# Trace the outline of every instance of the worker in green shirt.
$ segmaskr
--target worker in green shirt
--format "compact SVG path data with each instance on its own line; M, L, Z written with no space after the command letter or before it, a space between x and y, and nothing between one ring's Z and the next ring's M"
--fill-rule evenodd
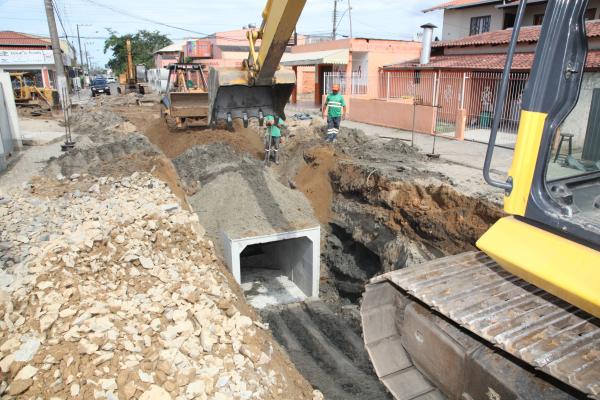
M344 97L339 93L340 87L337 83L332 86L332 93L328 94L323 111L323 119L327 118L328 129L326 139L327 142L334 142L337 138L337 134L339 133L340 123L343 118L345 118L346 110L346 103Z
M265 116L265 123L267 127L267 133L265 145L265 162L269 162L272 153L274 156L274 162L279 165L278 157L278 153L281 141L281 128L284 127L284 121L280 117L276 117L272 115Z

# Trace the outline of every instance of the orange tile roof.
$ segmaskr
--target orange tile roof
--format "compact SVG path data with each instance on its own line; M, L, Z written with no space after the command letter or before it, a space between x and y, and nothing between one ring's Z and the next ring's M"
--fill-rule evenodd
M0 31L0 45L11 46L33 46L38 47L47 46L51 46L49 39L41 37L18 32L10 31Z
M476 5L481 4L501 2L498 0L454 0L445 2L433 7L423 10L423 12L427 12L445 9L450 8L458 8Z
M447 47L455 47L476 46L509 44L512 33L512 29L505 29L466 37L459 39L433 42L432 47L442 48ZM527 26L521 28L519 36L519 43L534 43L538 41L540 36L541 26ZM600 37L600 21L588 21L586 24L587 38Z
M500 71L504 69L504 65L506 61L506 54L474 54L470 55L459 55L437 56L431 57L430 63L425 65L419 64L419 59L397 64L385 66L384 70L403 70L426 69L446 69L481 71ZM513 60L512 71L527 71L531 69L534 57L534 53L516 53ZM600 51L590 51L587 58L586 69L591 70L596 70L600 69Z

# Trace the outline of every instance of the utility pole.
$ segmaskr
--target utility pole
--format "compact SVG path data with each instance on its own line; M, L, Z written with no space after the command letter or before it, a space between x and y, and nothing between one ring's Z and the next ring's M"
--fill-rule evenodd
M87 50L87 46L84 42L84 46L86 58L86 64L87 68L88 76L90 75L90 69L89 54Z
M79 51L80 58L79 59L79 64L81 68L82 72L84 63L82 50L80 37L79 28L79 24L77 24L77 35ZM83 79L83 84L80 85L83 87L85 87L85 79ZM85 72L83 74L85 77Z
M337 4L338 0L334 0L333 20L332 39L335 40L336 40L337 32Z
M80 37L79 26L81 25L77 24L77 34L78 42L80 57L80 65L84 65L82 64L84 63L82 50Z
M348 10L349 20L350 33L349 35L351 40L353 37L352 18L352 13L351 0L348 0Z
M52 0L44 0L45 8L53 52L56 71L56 84L59 96L63 104L68 104L68 98L62 98L64 97L68 97L68 88L63 61L58 33L57 30Z

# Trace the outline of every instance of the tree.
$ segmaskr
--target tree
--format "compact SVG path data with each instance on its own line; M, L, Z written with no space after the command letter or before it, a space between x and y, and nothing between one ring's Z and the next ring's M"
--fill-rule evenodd
M108 29L110 36L105 42L104 47L104 53L111 52L113 53L106 66L112 69L117 75L121 73L125 72L127 64L126 40L130 38L132 46L133 65L142 64L149 68L153 65L153 53L161 48L172 44L172 41L164 35L157 31L140 30L135 34L117 35L115 31Z

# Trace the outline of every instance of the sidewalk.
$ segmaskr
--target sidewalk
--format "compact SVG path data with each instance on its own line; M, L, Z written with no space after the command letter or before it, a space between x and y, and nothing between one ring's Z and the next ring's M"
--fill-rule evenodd
M452 162L481 170L483 166L487 149L487 144L468 141L459 141L445 138L438 136L436 140L435 153L441 154L441 158ZM369 136L385 138L398 138L410 144L413 133L397 129L383 127L347 120L342 122L342 126L363 130ZM511 165L514 151L511 149L496 147L492 164L492 169L498 173L507 173ZM426 153L431 153L433 147L434 137L430 135L414 133L414 144Z
M437 136L436 141L435 153L440 154L442 159L482 171L483 166L487 149L487 145L482 143L467 141L459 141ZM341 123L343 127L359 129L365 132L366 136L378 137L386 139L395 138L411 143L412 133L407 131L352 121L346 120ZM505 175L510 168L512 161L514 150L500 147L496 147L491 167L492 171L499 175ZM320 115L320 110L316 106L306 103L300 104L288 104L286 108L286 113L290 115L303 112L312 115ZM432 153L434 137L430 135L414 133L414 145L418 147L425 153Z

